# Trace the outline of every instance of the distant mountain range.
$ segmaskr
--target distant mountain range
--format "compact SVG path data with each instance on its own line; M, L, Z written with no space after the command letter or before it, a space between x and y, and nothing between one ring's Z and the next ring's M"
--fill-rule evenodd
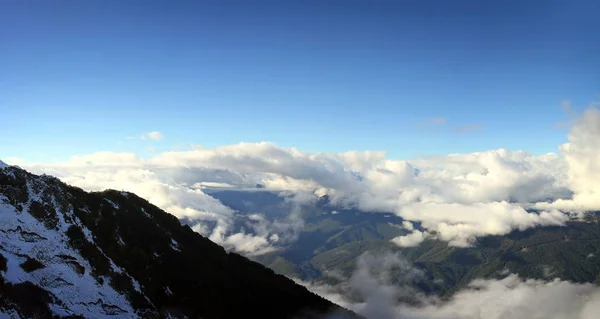
M600 284L600 227L598 213L590 213L583 219L569 222L564 226L541 227L520 231L516 231L504 236L490 236L479 238L469 248L450 247L446 241L428 240L415 247L399 247L390 241L393 237L405 235L410 232L402 227L403 220L394 214L382 212L367 213L335 206L324 196L315 205L303 207L304 226L298 233L297 240L281 250L253 257L257 261L289 277L315 281L331 285L340 284L347 280L355 269L357 258L366 252L388 252L401 254L418 269L423 270L424 275L413 282L414 287L427 294L436 295L444 298L465 287L475 278L500 278L509 273L518 274L521 278L544 279L558 278L579 283L588 282ZM225 204L241 211L262 211L272 218L285 215L281 210L291 209L277 193L262 193L231 190L218 190L210 194ZM415 222L414 227L419 230L420 225Z
M263 266L237 254L227 252L221 247L195 232L188 226L183 226L178 219L131 193L112 191L89 193L61 182L54 177L33 175L19 168L1 164L0 169L0 317L7 318L321 318L326 315L352 319L355 315L310 292L305 288Z

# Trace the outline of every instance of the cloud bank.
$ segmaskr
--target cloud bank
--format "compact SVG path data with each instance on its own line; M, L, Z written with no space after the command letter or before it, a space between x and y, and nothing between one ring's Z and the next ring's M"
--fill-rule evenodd
M592 107L582 114L574 124L568 136L569 142L559 147L559 152L534 156L526 152L501 149L467 154L453 154L407 161L387 159L385 152L377 151L334 153L307 153L295 148L284 148L271 143L243 143L212 148L199 147L186 151L165 152L150 158L143 158L127 153L101 152L75 157L63 163L15 163L33 172L55 175L68 183L90 190L113 188L134 192L176 216L193 224L196 230L217 242L247 254L263 252L277 247L284 233L301 225L301 216L283 226L272 222L259 222L254 226L261 231L231 233L236 212L202 191L207 185L242 188L262 184L266 190L276 190L295 195L292 199L300 205L316 200L316 196L328 195L333 206L353 207L363 211L382 211L393 212L408 221L420 222L422 228L404 237L393 239L400 246L416 245L426 238L436 238L457 246L467 246L478 236L506 234L514 230L549 225L562 225L571 217L564 213L600 210L600 112Z
M306 286L312 291L331 301L356 312L370 319L515 319L529 318L550 319L565 319L569 318L586 319L596 318L600 308L600 288L592 284L578 284L556 279L548 281L540 280L525 280L511 273L503 279L475 280L464 289L454 294L449 300L445 301L417 294L407 283L420 279L421 273L415 269L400 255L387 253L378 255L366 254L360 257L356 268L347 285L333 286L297 281ZM413 306L401 301L407 298L418 301L421 306Z
M572 198L564 199L560 198L552 203L538 203L536 206L540 208L546 208L551 207L566 210L574 210L578 211L591 210L598 210L600 205L600 111L595 108L590 108L579 117L569 133L569 142L560 146L560 150L563 155L563 159L568 170L567 183L574 194Z

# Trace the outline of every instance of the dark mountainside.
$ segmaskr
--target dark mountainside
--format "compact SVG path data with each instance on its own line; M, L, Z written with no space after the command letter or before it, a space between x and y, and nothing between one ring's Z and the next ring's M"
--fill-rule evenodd
M353 314L310 292L305 288L263 266L237 254L227 252L221 247L195 232L188 226L182 226L179 220L134 194L114 191L88 193L78 188L69 186L50 176L36 176L16 167L0 168L0 314L24 318L76 317L135 318L183 317L192 318L312 318L334 313L342 317L353 317Z

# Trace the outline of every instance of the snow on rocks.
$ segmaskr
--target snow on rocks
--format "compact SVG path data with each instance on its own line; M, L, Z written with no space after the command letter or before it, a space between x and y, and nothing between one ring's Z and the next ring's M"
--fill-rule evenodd
M63 316L72 315L82 315L87 318L137 318L134 310L125 296L121 295L110 286L107 278L100 284L91 274L92 267L86 259L68 245L68 238L64 232L70 225L63 219L63 213L71 214L64 212L59 213L58 224L56 228L49 228L37 219L28 213L28 208L33 200L39 200L39 196L29 186L30 196L29 200L20 213L4 196L0 195L0 252L7 260L7 270L4 276L6 281L15 284L29 281L47 290L60 300L59 304L51 304L50 309L57 315ZM44 267L26 272L21 264L30 258L39 261ZM56 212L60 211L59 207L55 206Z

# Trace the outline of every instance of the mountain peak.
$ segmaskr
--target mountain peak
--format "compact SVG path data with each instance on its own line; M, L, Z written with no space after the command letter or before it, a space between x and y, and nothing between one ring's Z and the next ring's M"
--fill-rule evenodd
M1 160L0 161L0 169L2 169L8 167L8 165Z
M332 312L344 312L350 319L355 316L269 269L242 256L227 252L221 247L182 224L176 217L165 212L141 198L128 193L111 190L91 193L65 184L53 177L35 175L13 166L8 170L0 170L0 288L0 317L12 313L24 318L62 316L74 316L112 318L157 318L161 317L198 318L238 318L242 317L275 318L317 318Z

